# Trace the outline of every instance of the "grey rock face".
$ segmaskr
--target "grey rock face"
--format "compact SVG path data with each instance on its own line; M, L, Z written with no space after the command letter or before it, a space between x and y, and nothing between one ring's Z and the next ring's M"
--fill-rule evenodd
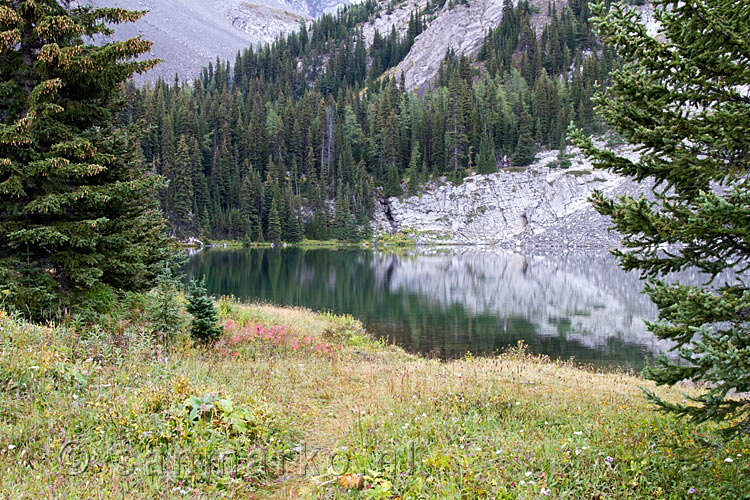
M447 1L439 14L417 38L408 55L392 72L396 77L403 72L407 89L423 89L433 80L447 51L451 49L458 55L464 54L468 56L476 54L479 50L489 29L494 28L499 25L502 18L503 0L467 0L466 3L451 4ZM544 0L532 0L528 3L538 11L532 18L532 22L538 31L548 22L547 8L551 3ZM555 3L558 9L568 4L566 0L559 0Z
M432 182L417 196L389 199L391 214L399 230L416 230L418 241L424 243L465 244L501 244L505 246L578 247L610 247L617 244L619 237L615 234L607 234L609 221L597 214L590 205L587 198L596 190L611 193L626 191L632 193L642 191L643 187L622 177L604 171L592 171L591 166L579 155L573 156L571 168L567 170L550 168L557 155L557 151L539 153L537 162L527 168L505 169L493 174L468 176L461 185L454 185L448 182ZM374 224L376 232L390 232L393 226L386 218L383 208L379 207Z
M502 17L502 0L471 0L466 4L459 4L453 7L447 2L435 20L416 39L408 55L398 66L395 71L396 74L404 73L406 86L410 89L422 88L434 78L448 49L452 49L458 54L472 55L479 49L488 30L498 25Z
M427 5L427 0L406 0L391 8L385 8L378 12L372 20L363 24L362 27L363 36L368 46L372 44L376 30L386 37L394 26L400 35L405 35L407 31L410 16L413 12L421 10Z
M160 76L170 81L176 73L183 79L192 80L205 65L218 59L233 61L238 51L259 43L271 42L280 34L298 30L300 21L308 21L324 12L336 10L339 6L349 4L350 0L168 0L79 0L79 5L88 3L102 7L116 6L137 10L149 10L148 14L136 23L117 26L115 39L125 39L142 34L144 38L155 42L150 57L165 60L157 68L136 78L136 82L153 82Z

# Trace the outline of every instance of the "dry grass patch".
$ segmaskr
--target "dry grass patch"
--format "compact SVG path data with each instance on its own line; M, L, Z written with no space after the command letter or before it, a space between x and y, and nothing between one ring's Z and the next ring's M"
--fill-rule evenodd
M530 355L518 347L499 357L442 361L422 359L372 340L354 318L267 305L244 305L225 299L218 302L226 334L216 346L199 350L179 341L167 358L154 340L136 330L75 332L63 327L40 328L3 315L0 319L0 385L6 389L0 400L0 493L20 498L106 498L160 498L741 498L750 488L747 471L747 440L714 451L696 447L695 438L710 433L711 426L694 427L650 410L639 388L649 382L623 373L600 373ZM169 454L178 448L192 458L226 457L229 452L244 454L236 468L206 471L205 465L149 473L146 466L156 453ZM60 459L63 446L72 440L84 442L95 458L85 470L70 475L72 460ZM659 388L661 394L675 401L684 397L677 391Z

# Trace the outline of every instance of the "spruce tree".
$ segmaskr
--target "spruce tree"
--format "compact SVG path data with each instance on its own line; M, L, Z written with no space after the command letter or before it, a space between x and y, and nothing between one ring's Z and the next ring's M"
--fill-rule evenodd
M118 129L112 118L124 105L121 82L156 65L154 60L134 61L136 57L149 51L152 43L139 39L93 45L92 36L113 34L107 23L134 22L145 13L113 8L70 7L68 3L55 0L9 0L0 4L0 288L10 291L9 302L33 318L44 317L71 303L94 287L109 286L116 289L141 290L150 287L154 277L172 251L163 230L163 221L155 206L155 193L162 184L159 177L146 175L145 166L136 152L135 129Z
M279 214L279 205L278 198L274 197L272 201L270 210L269 211L268 220L267 237L268 241L275 243L281 242L282 238L282 233L281 222Z
M482 174L489 174L495 172L497 169L497 162L492 148L491 139L487 138L482 138L481 144L479 153L477 157L477 173Z
M565 169L569 168L572 164L571 159L571 155L567 153L567 146L565 140L561 140L558 150L557 160L555 166Z
M190 292L186 309L193 317L190 328L192 338L202 344L209 344L219 339L223 329L218 325L218 313L216 305L212 299L208 296L204 282L191 281Z
M407 171L408 178L407 191L408 195L412 196L416 194L419 187L422 181L420 180L419 170L421 162L420 148L419 141L414 141L411 151L409 165Z
M190 151L186 139L183 135L179 141L176 156L176 161L173 185L173 201L172 205L173 215L173 226L178 237L183 237L189 234L193 224L193 196L192 173L193 168L191 164Z
M520 166L526 166L534 162L536 150L531 130L531 118L524 110L521 114L519 125L519 134L517 144L514 152L511 158L512 164Z
M288 209L287 210L288 215L285 224L285 235L284 237L285 241L294 243L299 242L302 238L302 232L296 212L294 198L288 193L287 198Z
M346 223L350 215L350 207L348 201L348 194L343 185L339 182L336 193L336 197L334 205L334 217L331 230L332 228L333 237L340 240L345 240L346 238L345 229Z
M403 194L403 190L401 186L398 170L395 164L392 164L389 168L387 172L387 178L385 186L384 191L385 196L390 197L395 196L399 196Z
M640 149L640 159L632 160L598 148L578 130L573 133L574 139L596 166L640 180L651 179L656 183L652 196L608 198L599 192L592 197L596 210L610 217L615 228L624 235L624 250L614 251L624 269L638 270L647 281L646 292L659 309L659 318L648 326L657 337L674 342L678 361L662 356L644 372L647 378L668 386L686 379L708 383L702 394L683 403L669 402L648 391L648 397L662 410L691 418L693 422L715 421L721 424L721 435L727 440L750 431L750 327L750 292L741 273L747 270L750 257L750 195L748 188L750 165L750 94L750 3L734 0L654 0L654 16L661 24L658 36L650 36L634 11L615 3L609 11L602 0L592 5L593 22L603 40L616 49L624 64L615 73L607 94L596 99L600 113L623 138ZM697 271L709 276L700 286L663 280L666 274L678 271ZM729 396L733 390L741 396Z
M163 343L167 346L170 344L175 334L178 333L182 325L182 319L181 317L182 307L180 303L179 283L173 276L169 266L165 266L161 273L156 277L156 286L151 293L150 298L146 312L154 332L162 336Z

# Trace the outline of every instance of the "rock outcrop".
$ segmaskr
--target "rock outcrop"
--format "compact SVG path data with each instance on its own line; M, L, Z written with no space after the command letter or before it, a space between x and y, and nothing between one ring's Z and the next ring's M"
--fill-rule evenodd
M176 73L183 79L192 80L202 68L217 59L233 61L237 52L257 43L271 42L279 35L297 30L301 21L309 21L322 13L332 11L343 5L349 4L350 0L116 0L77 0L79 4L91 4L102 7L117 6L135 10L149 10L148 14L135 24L124 24L117 27L115 37L119 40L141 35L155 43L149 57L163 59L162 63L153 70L135 78L138 83L155 81L160 76L171 82Z
M469 244L500 244L506 246L581 247L611 247L619 241L618 235L608 232L609 221L596 213L587 200L594 190L610 193L626 192L633 193L645 190L643 186L619 176L603 171L593 171L590 165L579 155L574 155L570 169L549 168L557 157L557 150L539 153L537 162L526 168L502 169L494 174L469 176L458 186L444 180L428 183L420 194L414 196L389 199L390 221L381 208L376 214L374 225L376 232L392 232L393 227L415 233L420 243Z
M405 84L408 89L422 90L433 81L447 51L451 49L457 54L474 55L479 51L489 30L498 26L501 22L503 11L503 0L468 0L463 3L446 2L442 9L424 32L417 37L409 53L399 65L390 72L394 77L404 73ZM547 10L550 3L545 0L530 0L530 5L538 12L530 19L539 32L549 19ZM558 9L568 4L566 0L559 0L555 3Z
M402 36L406 34L410 17L414 12L423 10L427 4L427 0L406 0L394 6L381 9L370 21L363 23L362 27L362 31L365 41L368 46L372 44L376 29L382 36L388 36L393 28Z
M420 89L433 80L447 51L452 48L457 54L473 55L479 49L488 30L498 25L502 17L502 0L472 0L465 4L461 3L454 5L448 1L437 16L429 25L426 30L417 37L408 55L394 70L395 76L404 73L405 82L408 89Z

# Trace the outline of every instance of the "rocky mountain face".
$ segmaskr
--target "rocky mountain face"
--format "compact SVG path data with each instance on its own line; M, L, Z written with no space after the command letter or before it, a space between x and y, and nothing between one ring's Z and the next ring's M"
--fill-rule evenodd
M127 24L117 27L115 38L124 39L142 34L145 38L154 42L154 46L149 56L165 60L157 68L135 79L139 82L154 81L160 76L171 81L176 73L183 79L193 79L205 65L218 59L233 61L238 51L255 44L272 41L280 34L298 30L300 21L308 21L325 12L329 12L349 3L349 0L106 0L78 0L80 4L88 3L101 7L115 6L137 10L149 10L148 14L135 24Z
M587 199L595 189L609 193L646 191L645 187L622 177L604 171L592 171L591 165L578 154L574 154L570 169L550 168L557 156L557 150L539 154L536 162L527 168L510 168L486 175L472 175L458 185L443 180L429 183L421 193L415 196L393 197L380 204L375 217L375 230L380 232L413 231L421 243L476 244L501 244L505 246L580 247L611 247L618 244L619 236L606 230L610 223L593 210Z
M465 2L446 2L442 9L424 32L417 37L409 53L399 65L391 71L394 76L404 75L406 85L408 89L422 89L434 79L446 52L450 49L459 55L473 56L478 52L489 29L494 28L501 22L503 10L503 0L469 0ZM538 11L532 18L532 22L539 32L548 20L548 9L551 3L544 0L532 0L528 3ZM557 9L567 5L567 0L558 0L556 3Z
M279 35L298 30L300 22L309 21L324 13L332 12L358 0L78 0L79 4L89 3L102 7L118 7L150 11L137 24L117 26L116 38L123 39L141 34L155 44L150 56L164 60L155 70L136 78L137 82L154 81L159 77L171 80L176 73L183 79L192 79L207 64L218 59L233 61L237 52L251 45L273 41ZM473 55L479 50L486 32L501 21L503 0L468 0L464 2L447 2L431 21L425 31L418 37L406 58L390 72L392 76L399 76L403 71L408 89L422 89L433 80L447 50L452 49L458 54ZM383 1L381 10L372 19L361 26L368 45L372 42L375 30L387 35L394 26L400 34L405 34L411 13L427 7L427 0L403 0L399 2ZM537 26L544 26L549 3L544 0L531 0L539 12L533 17ZM556 6L566 5L566 0L557 0Z
M403 0L395 6L389 6L382 9L369 21L362 24L361 26L364 38L368 46L372 44L376 30L383 35L389 35L393 26L400 35L405 35L407 30L410 16L416 11L421 11L428 5L428 0Z

